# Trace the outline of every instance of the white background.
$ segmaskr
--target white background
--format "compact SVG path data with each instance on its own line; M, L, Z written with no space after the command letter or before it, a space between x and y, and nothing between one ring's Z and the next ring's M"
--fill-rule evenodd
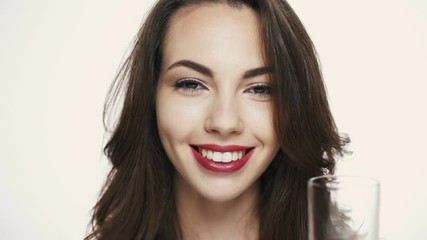
M107 160L102 155L103 137L102 114L103 102L110 83L114 77L147 10L153 1L61 0L1 0L0 5L0 239L82 239L85 235L90 213L108 169ZM427 240L427 189L426 185L427 113L427 2L423 0L360 0L356 1L334 0L292 0L290 2L306 26L319 52L332 110L340 131L348 133L352 139L351 149L354 153L340 161L338 174L366 175L378 178L382 182L381 234L385 239L394 240L408 239Z

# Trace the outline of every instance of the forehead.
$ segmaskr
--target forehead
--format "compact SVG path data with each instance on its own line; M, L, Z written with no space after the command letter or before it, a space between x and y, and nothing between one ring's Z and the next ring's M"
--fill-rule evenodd
M182 58L190 58L203 62L208 61L213 61L217 58L222 58L222 61L239 62L244 58L251 65L257 65L258 68L263 63L262 54L263 47L261 39L260 23L258 15L255 11L250 8L243 5L240 7L232 7L226 4L202 4L181 8L170 20L163 46L163 50L165 61L176 61Z

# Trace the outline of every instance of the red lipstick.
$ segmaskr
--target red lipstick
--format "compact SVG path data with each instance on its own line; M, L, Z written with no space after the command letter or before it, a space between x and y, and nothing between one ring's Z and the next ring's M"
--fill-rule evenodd
M234 172L240 169L247 163L254 151L253 147L234 145L230 145L224 146L212 144L202 144L200 145L192 145L191 149L193 154L195 158L201 166L211 171L225 173ZM198 151L197 148L201 148L213 151L220 152L246 151L245 155L240 159L234 161L228 162L215 162L212 160L202 156Z
M235 145L227 145L225 146L213 144L199 144L197 145L191 145L194 146L194 147L206 149L218 152L224 152L241 151L245 151L254 147Z

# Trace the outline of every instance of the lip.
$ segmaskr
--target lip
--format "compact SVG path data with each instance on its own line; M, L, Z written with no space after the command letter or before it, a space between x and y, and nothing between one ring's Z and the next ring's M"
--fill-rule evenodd
M201 145L191 145L191 150L195 158L200 165L206 169L214 172L223 173L231 173L237 171L243 167L247 163L254 152L254 147L241 146L237 145L231 145L223 146L212 144L203 144ZM215 162L209 159L202 156L194 147L200 147L202 148L220 152L237 151L249 150L242 158L238 160L225 163L223 162Z
M245 151L250 149L254 147L247 146L235 145L225 145L207 144L201 144L193 145L195 144L189 146L191 146L206 149L218 152L224 152L241 151Z

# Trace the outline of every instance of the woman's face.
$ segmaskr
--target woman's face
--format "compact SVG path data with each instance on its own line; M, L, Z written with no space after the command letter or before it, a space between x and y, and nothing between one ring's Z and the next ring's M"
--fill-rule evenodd
M183 8L171 20L163 48L163 60L156 98L156 109L159 134L166 153L177 171L175 184L212 201L229 201L255 189L257 180L269 165L279 148L272 122L271 88L269 80L270 68L266 66L262 55L263 47L261 42L258 15L248 7L234 8L221 4L206 4Z

